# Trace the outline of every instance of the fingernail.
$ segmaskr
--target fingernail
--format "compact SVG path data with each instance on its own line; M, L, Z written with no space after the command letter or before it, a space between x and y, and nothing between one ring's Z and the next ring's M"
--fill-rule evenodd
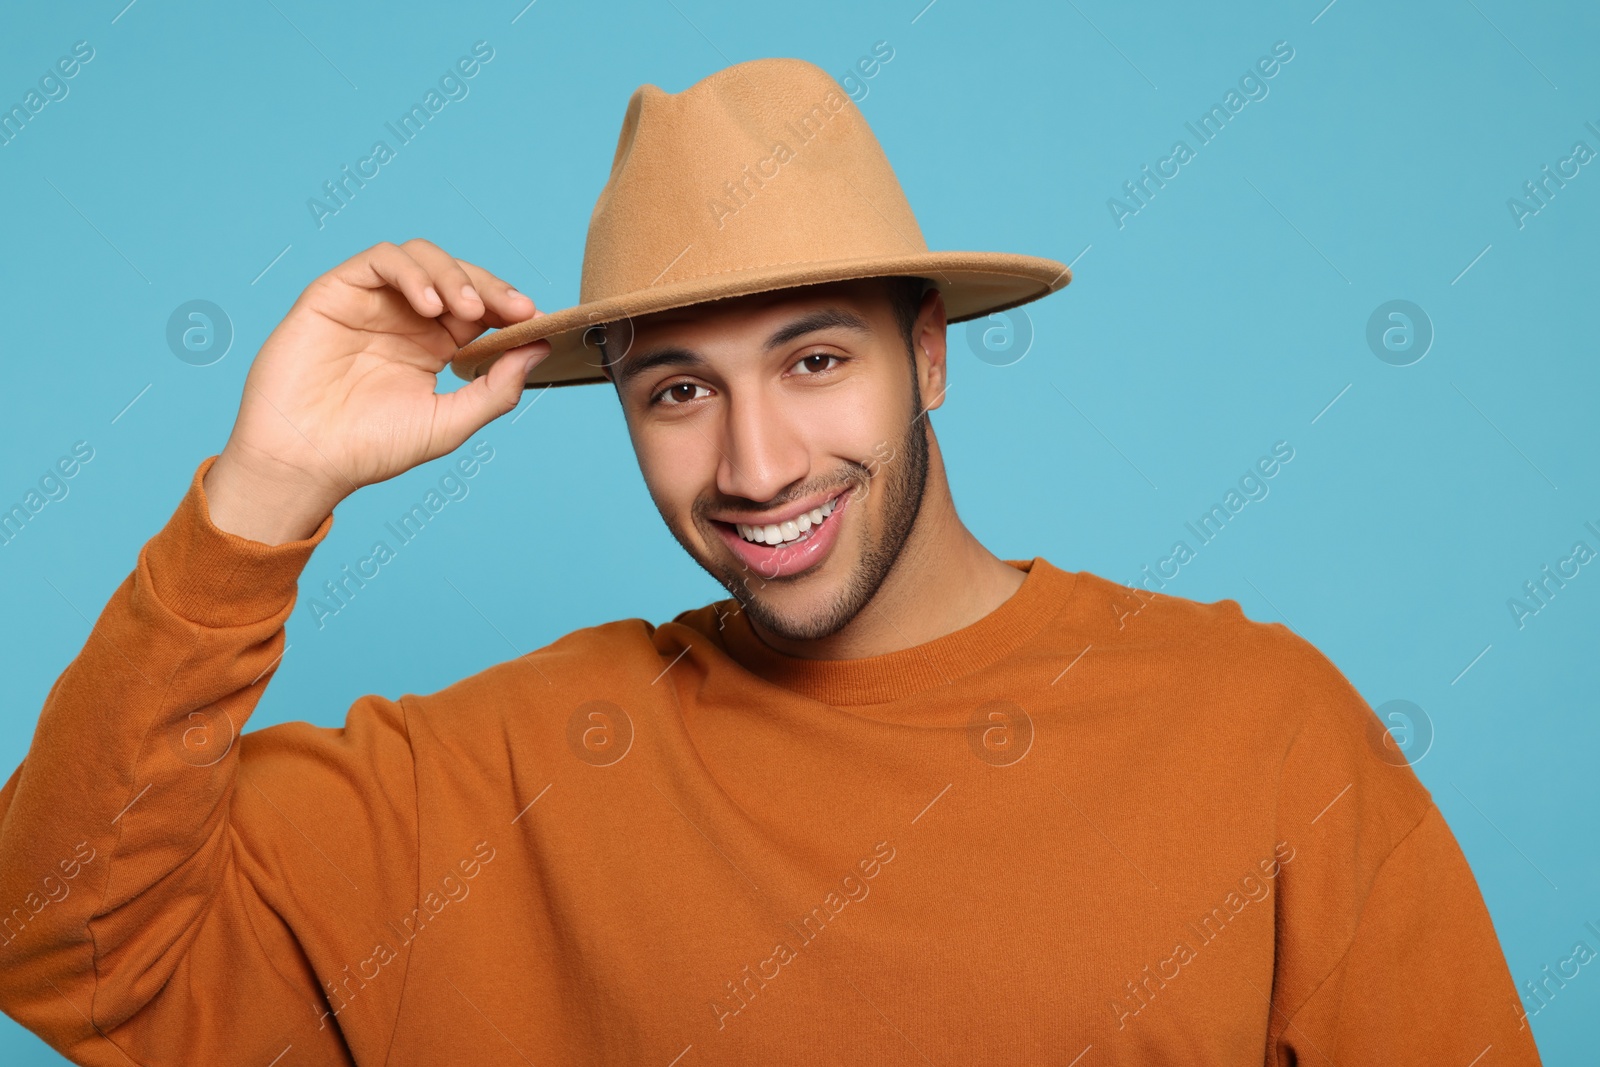
M507 291L508 296L514 299L519 299L530 300L527 296L514 288L508 288Z
M437 305L443 303L433 286L429 286L424 290L424 295L429 302Z
M464 297L470 300L477 300L481 303L482 302L475 289L470 284L463 286L461 292Z

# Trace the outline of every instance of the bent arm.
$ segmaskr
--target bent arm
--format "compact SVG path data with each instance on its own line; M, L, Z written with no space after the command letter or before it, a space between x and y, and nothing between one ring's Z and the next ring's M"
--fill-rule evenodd
M332 524L331 514L305 539L273 546L228 534L209 521L202 482L215 456L201 463L170 522L141 549L135 569L115 590L81 650L51 688L27 755L0 794L0 1007L64 1054L83 1064L270 1059L295 1041L311 1062L347 1062L348 1047L383 1043L393 1024L400 982L376 988L357 1005L329 999L334 973L371 952L367 914L403 913L415 899L415 793L401 705L371 696L356 702L342 731L292 723L240 737L284 649L283 625L294 604L296 579Z

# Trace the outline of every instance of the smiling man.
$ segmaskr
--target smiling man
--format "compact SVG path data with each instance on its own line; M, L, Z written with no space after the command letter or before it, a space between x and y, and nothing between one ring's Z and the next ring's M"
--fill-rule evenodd
M926 413L939 406L945 391L945 315L941 293L917 278L893 277L787 289L651 315L631 323L632 352L613 366L608 348L596 338L605 373L614 380L646 483L669 529L688 554L733 593L766 645L810 658L852 658L935 638L980 618L1009 597L1023 581L1023 573L989 553L958 520Z
M255 357L226 447L200 462L170 521L148 541L47 700L27 758L0 791L0 1006L78 1063L403 1064L506 1063L663 1064L1537 1064L1538 1056L1475 880L1441 814L1364 700L1328 660L1282 625L1250 622L1232 599L1201 604L986 550L957 516L931 418L952 386L945 327L1049 295L1070 277L1058 261L1001 252L930 252L879 145L835 82L807 62L766 59L725 69L674 96L648 85L633 95L589 232L579 304L547 315L498 277L421 239L366 249L311 283ZM337 730L293 722L241 733L282 655L298 578L350 493L451 453L535 385L613 382L648 491L677 542L732 595L656 624L635 617L581 629L429 695L362 696ZM474 560L526 581L524 545L473 544ZM447 365L470 384L435 393ZM707 201L740 197L732 218ZM748 160L783 159L765 178Z

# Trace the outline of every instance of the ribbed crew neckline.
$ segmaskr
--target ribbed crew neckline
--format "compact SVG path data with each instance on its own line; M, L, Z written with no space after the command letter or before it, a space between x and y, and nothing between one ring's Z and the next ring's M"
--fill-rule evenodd
M767 681L823 703L842 706L887 704L948 684L1006 658L1039 633L1061 611L1077 586L1077 574L1055 567L1039 556L1027 561L1004 560L1026 574L1023 583L993 611L965 627L918 645L876 656L853 659L812 659L792 657L771 648L755 633L743 611L729 617L723 635L728 654L748 670Z

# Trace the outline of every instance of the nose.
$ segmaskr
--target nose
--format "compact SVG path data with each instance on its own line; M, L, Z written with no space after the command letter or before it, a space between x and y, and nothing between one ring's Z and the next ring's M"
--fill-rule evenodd
M792 411L785 412L784 405L763 403L759 397L745 396L724 405L725 416L717 431L721 439L716 442L720 454L717 472L717 487L723 494L761 503L771 500L788 487L804 480L810 472L810 454L803 427Z

